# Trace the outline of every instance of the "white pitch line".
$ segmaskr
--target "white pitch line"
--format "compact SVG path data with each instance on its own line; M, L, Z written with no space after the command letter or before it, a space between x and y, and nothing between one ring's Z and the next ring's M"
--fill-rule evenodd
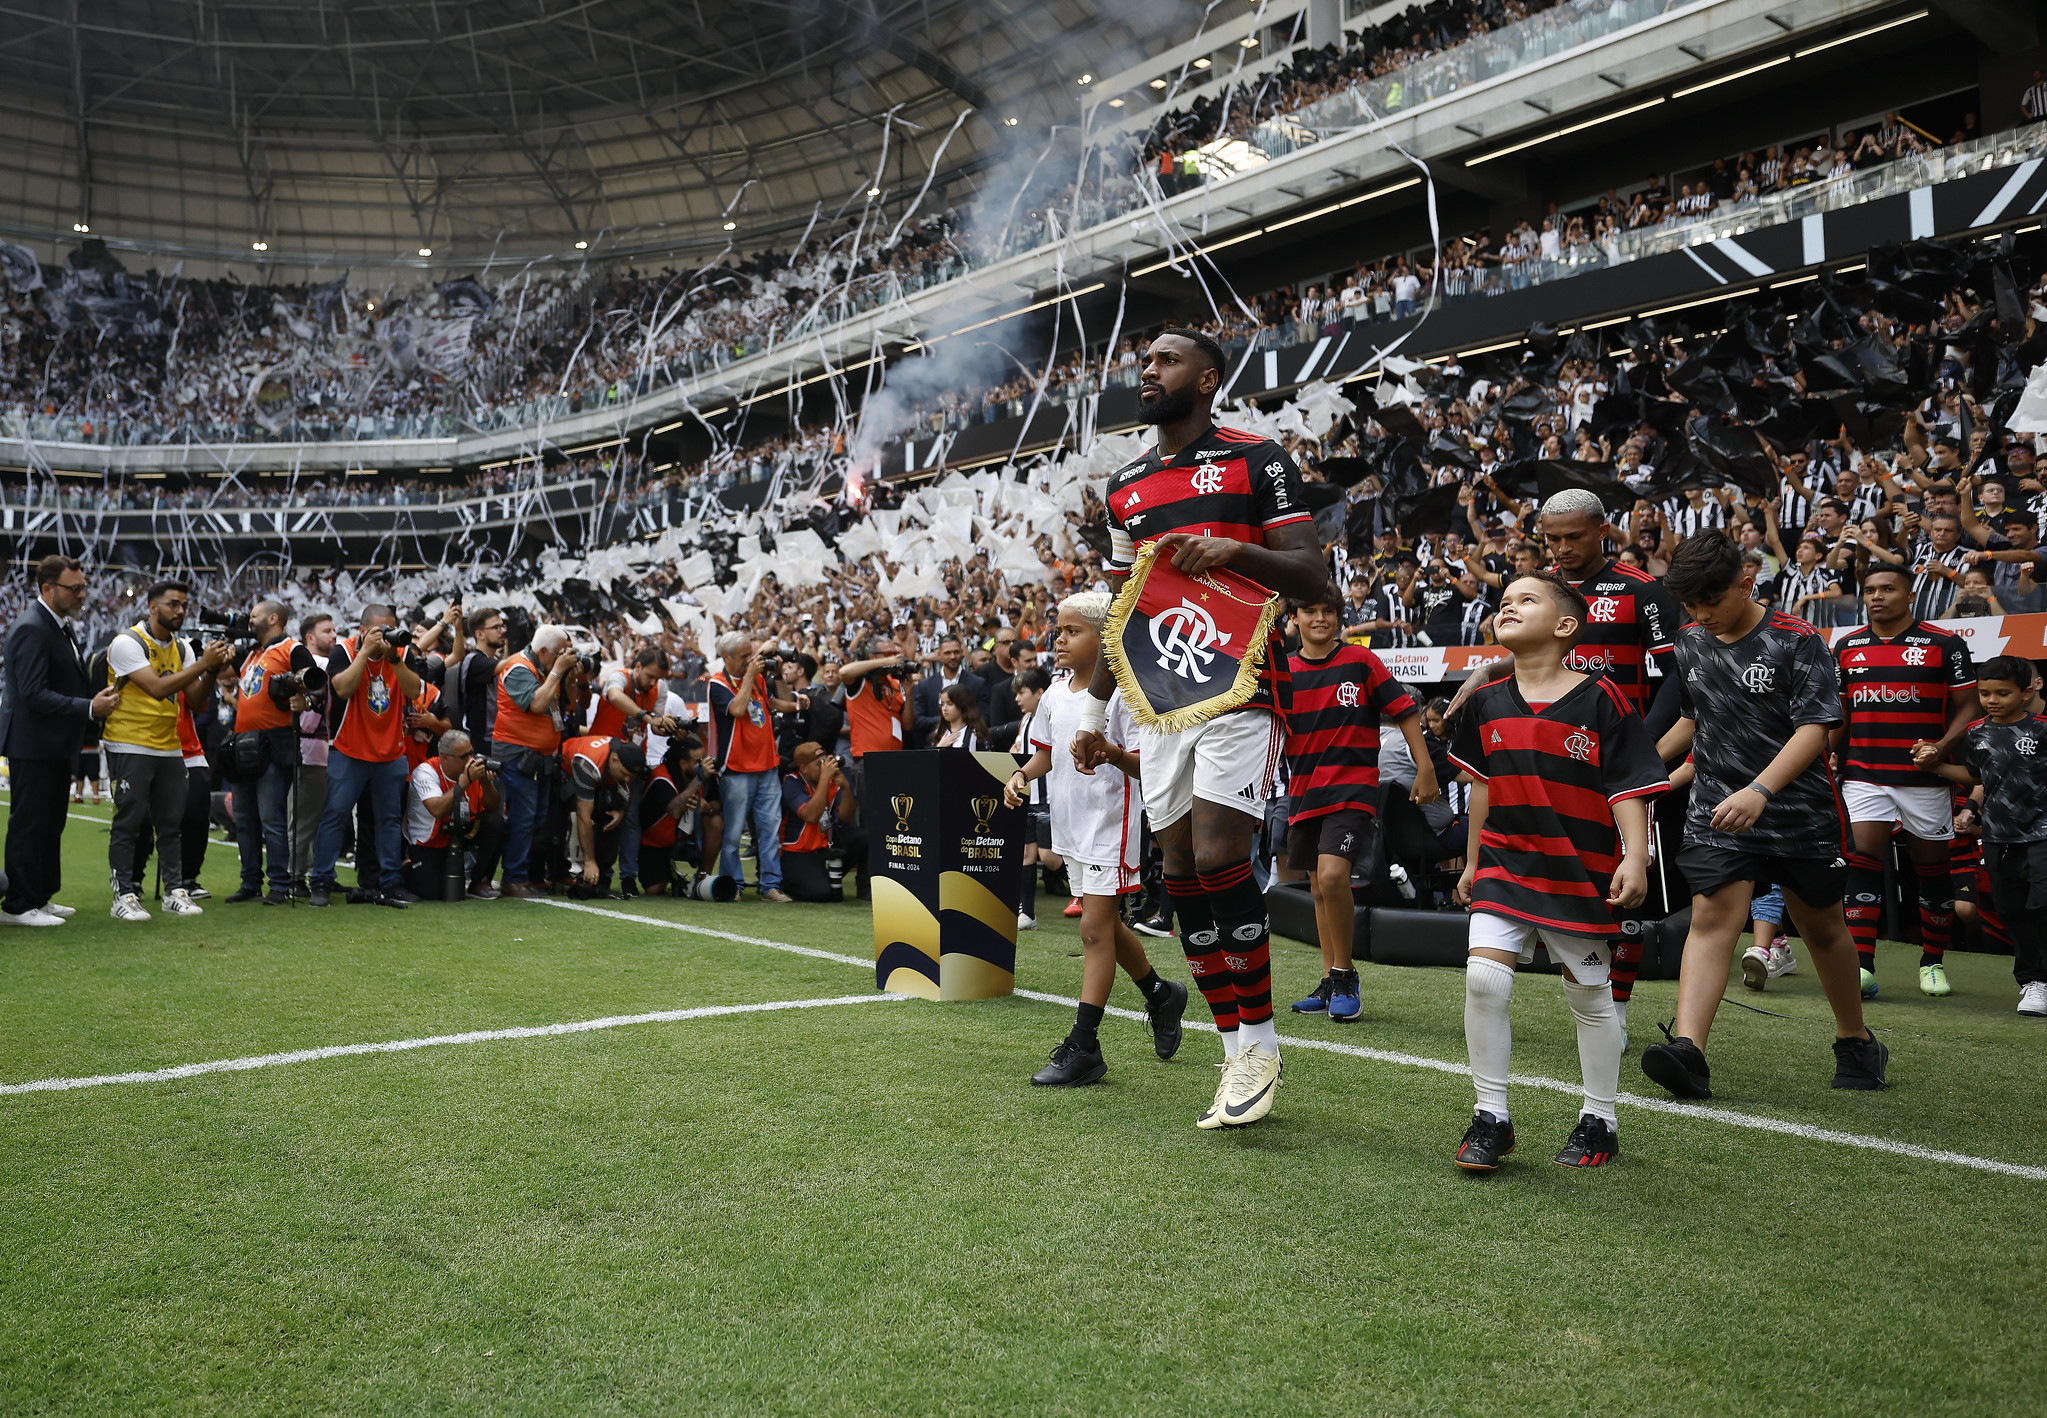
M1623 1092L1617 1100L1621 1105L1727 1125L2037 1181L2047 1181L2047 1167L2018 1164L1871 1135L1852 1133L1681 1101L1650 1098ZM539 903L649 925L686 931L872 969L870 960L629 913L544 899ZM1408 1053L1294 1036L1280 1036L1285 1045L1466 1077L1470 1077L1468 1065ZM1582 1097L1582 1085L1542 1076L1510 1074L1510 1084ZM1080 1002L1074 998L1017 988L1016 996L1071 1008ZM1110 1005L1106 1014L1144 1023L1145 1013ZM1189 1022L1186 1028L1215 1034L1213 1023Z
M420 1038L339 1045L182 1065L156 1070L84 1077L46 1079L15 1084L0 1084L0 1095L69 1090L117 1084L136 1084L169 1081L215 1073L252 1070L347 1056L401 1052L440 1046L574 1034L651 1023L663 1023L732 1015L904 1000L908 995L879 993L808 999L691 1008L546 1025L472 1031Z

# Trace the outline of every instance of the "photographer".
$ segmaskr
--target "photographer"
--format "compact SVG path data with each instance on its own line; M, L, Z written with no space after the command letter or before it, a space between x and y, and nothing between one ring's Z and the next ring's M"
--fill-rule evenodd
M450 851L473 853L466 875L468 899L495 900L502 894L491 882L505 840L505 823L497 781L486 760L474 753L471 739L461 729L449 729L440 736L437 753L413 769L405 823L408 886L418 898L439 899L443 893Z
M670 696L665 684L671 668L668 652L658 645L645 647L634 656L631 668L608 666L597 680L599 693L590 733L603 738L619 737L634 743L647 753L651 751L650 734L666 737L676 732L679 723L667 707ZM637 791L629 804L618 854L621 894L628 897L639 894L639 846L641 823L641 801Z
M813 741L827 748L836 743L845 720L844 712L828 693L813 685L818 663L811 655L799 652L782 659L780 689L784 698L795 702L797 709L775 714L775 725L779 762L790 763L796 746L804 741Z
M304 697L304 707L296 715L298 765L291 809L291 893L302 900L309 894L308 879L326 794L326 777L332 727L329 716L330 698L324 686ZM332 615L318 611L301 619L298 634L312 665L324 668L338 639Z
M331 743L326 798L319 827L310 883L310 904L327 907L335 883L334 870L349 817L362 797L370 799L371 840L356 842L357 888L350 900L403 908L419 897L406 888L402 868L402 813L406 780L405 705L421 692L422 681L415 668L400 657L411 641L409 634L396 631L396 617L388 606L373 604L363 608L360 634L338 643L329 661L329 687L339 722Z
M640 860L644 874L644 889L648 895L669 894L681 864L687 863L692 874L699 870L704 856L706 829L719 811L718 800L702 767L703 743L695 734L684 733L671 740L662 761L651 770L641 796Z
M781 848L785 882L790 895L797 901L818 903L843 899L843 867L853 866L864 880L866 869L865 835L854 824L854 800L838 762L812 740L796 744L792 757L795 769L782 779L783 816ZM829 859L836 854L841 860L841 876L834 881Z
M503 894L524 898L545 894L530 878L536 848L546 851L548 824L556 816L553 789L566 712L574 708L582 667L567 650L567 634L560 626L542 625L525 651L506 657L497 670L491 756L506 763L500 784L505 797L507 826L503 878Z
M471 649L452 664L444 687L455 723L469 735L473 744L490 744L495 716L495 676L506 650L507 632L504 616L493 608L483 608L470 613L466 622Z
M109 857L114 883L113 918L131 923L151 919L142 906L138 839L146 827L153 829L167 886L162 899L165 911L177 915L201 915L184 874L181 834L189 783L179 719L186 702L204 712L212 699L216 675L232 659L232 647L226 640L215 640L196 658L189 644L178 637L189 608L189 588L182 582L166 581L149 587L147 618L117 635L106 651L108 683L120 696L104 723L102 741L114 790L115 814L110 832Z
M295 716L312 702L302 691L308 670L324 681L324 675L308 648L286 635L286 608L276 600L262 600L249 613L248 624L258 646L243 662L239 676L233 738L223 773L235 785L233 799L242 877L238 889L226 899L230 905L264 898L271 904L288 904L294 879L289 799L300 764L299 734ZM264 856L268 854L268 897L265 892Z
M710 705L721 751L719 773L725 831L719 870L736 881L744 881L738 842L741 830L751 827L757 859L757 889L761 900L785 904L792 899L781 890L780 849L780 797L777 775L779 761L769 715L796 709L795 701L770 698L768 663L745 634L728 634L717 641L724 668L707 682Z
M853 789L856 802L864 793L864 758L870 753L903 749L913 721L900 678L916 673L916 663L905 656L896 642L878 638L866 645L866 657L844 665L839 674L845 693L844 709L850 731Z
M574 822L582 857L580 880L570 894L624 899L609 889L609 878L624 835L628 805L646 768L643 750L624 739L590 735L571 739L562 746L561 761L575 805Z

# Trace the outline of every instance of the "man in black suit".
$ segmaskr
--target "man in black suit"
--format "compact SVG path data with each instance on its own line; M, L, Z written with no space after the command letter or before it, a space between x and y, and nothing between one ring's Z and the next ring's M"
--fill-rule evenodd
M933 670L918 681L913 692L914 720L919 742L928 746L942 729L939 701L941 695L955 683L961 684L971 692L979 703L985 720L989 709L988 689L980 676L963 668L964 648L960 639L949 637L941 642Z
M119 692L110 686L94 691L80 650L65 621L81 607L88 584L77 559L49 555L36 566L38 596L7 633L4 646L5 699L0 704L0 753L8 759L11 787L5 854L7 892L0 906L0 925L55 926L72 914L72 908L51 903L61 884L61 837L68 819L68 784L90 721L107 717L118 703Z

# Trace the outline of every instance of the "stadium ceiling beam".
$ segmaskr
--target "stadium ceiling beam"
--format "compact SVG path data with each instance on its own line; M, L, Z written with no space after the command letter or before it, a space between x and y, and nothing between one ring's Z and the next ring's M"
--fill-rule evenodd
M847 34L892 55L943 88L955 94L979 111L988 112L992 106L990 98L980 85L957 69L948 61L884 22L861 0L837 0L844 14Z
M80 229L90 228L92 207L92 169L87 117L89 104L86 85L83 49L84 33L80 26L80 0L71 0L70 46L72 63L71 94L74 120L76 172L78 197L76 222Z
M1932 7L1974 37L1987 50L2002 52L2032 48L2040 42L2040 32L2036 5L2018 0L1932 0Z

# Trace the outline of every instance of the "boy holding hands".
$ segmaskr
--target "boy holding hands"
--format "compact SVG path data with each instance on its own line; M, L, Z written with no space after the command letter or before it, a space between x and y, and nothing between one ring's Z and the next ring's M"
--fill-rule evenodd
M1465 1025L1478 1109L1454 1160L1466 1171L1493 1172L1516 1142L1506 1103L1515 963L1531 960L1540 941L1563 966L1566 997L1576 1023L1584 1089L1583 1111L1556 1163L1576 1167L1602 1166L1617 1154L1616 1100L1623 1035L1608 979L1618 927L1611 910L1638 904L1647 893L1648 831L1646 798L1668 790L1668 778L1643 723L1611 679L1565 668L1564 658L1589 620L1585 597L1553 572L1519 576L1506 587L1495 620L1495 636L1516 655L1514 673L1475 692L1459 722L1451 759L1473 778L1466 867L1456 895L1471 906Z

